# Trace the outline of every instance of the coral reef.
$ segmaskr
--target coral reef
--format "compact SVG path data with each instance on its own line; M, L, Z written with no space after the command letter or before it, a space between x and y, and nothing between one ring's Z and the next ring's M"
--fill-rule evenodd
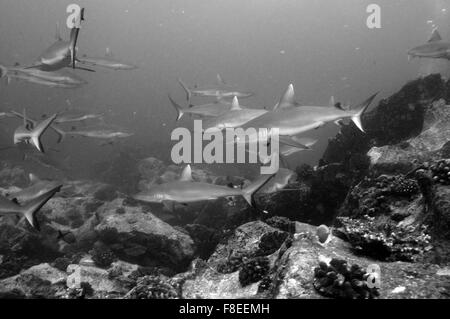
M266 257L257 257L248 260L243 263L241 268L239 272L239 281L244 287L250 284L257 282L261 280L266 276L270 269L270 260Z
M388 224L375 225L374 221L374 217L365 216L365 218L359 219L351 219L347 217L340 217L339 220L343 227L343 231L347 239L352 245L354 249L357 253L372 257L380 260L395 261L399 260L404 261L415 261L423 257L426 252L431 250L431 236L427 233L427 229L426 225L401 227L401 226L392 227Z
M444 185L450 185L450 159L443 159L438 161L431 166L432 176L434 182Z
M354 299L372 299L379 296L378 288L368 288L367 281L370 275L359 266L355 264L350 267L345 260L336 259L332 259L329 264L329 265L324 262L320 262L318 267L314 268L314 287L317 291L325 296L333 298Z
M179 299L179 288L176 287L176 284L170 282L170 280L161 276L145 276L138 279L135 288L128 292L125 298L132 299Z

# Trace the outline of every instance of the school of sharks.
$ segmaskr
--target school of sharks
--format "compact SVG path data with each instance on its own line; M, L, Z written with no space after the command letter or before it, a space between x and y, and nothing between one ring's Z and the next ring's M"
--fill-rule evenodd
M362 117L376 97L378 93L362 98L360 102L350 106L345 106L331 98L329 105L304 105L296 100L293 84L286 83L286 91L273 99L278 101L272 106L252 108L243 105L243 100L254 95L250 91L230 83L217 74L217 79L210 84L190 86L181 79L177 80L187 96L185 102L176 101L170 93L167 98L174 109L177 122L186 115L202 120L204 129L210 131L221 131L234 128L254 128L277 129L279 133L279 153L268 156L258 155L262 166L277 155L284 167L275 174L261 176L245 187L231 185L225 186L193 181L190 164L185 167L179 180L158 185L132 196L137 200L152 203L160 203L172 211L175 204L187 205L196 202L211 201L221 198L243 197L251 206L255 206L254 194L258 192L279 192L288 185L293 173L288 167L287 158L296 153L311 150L318 141L310 137L308 133L330 123L339 125L344 121L352 121L359 130L365 132ZM57 89L74 89L88 84L82 77L70 72L70 69L93 73L98 72L103 68L126 71L136 69L135 65L117 60L107 48L105 57L91 57L79 54L78 39L82 34L80 27L71 28L68 40L64 40L57 26L56 41L41 54L33 64L25 65L17 63L12 66L0 65L0 75L6 85L12 81L23 81ZM130 129L116 130L92 129L79 130L74 124L85 121L103 121L103 114L72 113L64 111L41 118L33 118L24 110L5 110L0 113L0 120L5 121L16 121L20 123L10 136L14 147L26 147L35 151L34 158L45 158L47 149L42 140L43 134L56 134L59 143L64 143L67 137L81 137L100 140L104 143L112 143L119 139L129 139L133 134ZM0 197L0 215L16 215L27 222L35 229L39 230L36 214L63 187L63 183L38 179L34 172L30 172L30 186L17 192ZM437 30L434 30L428 42L410 50L408 54L408 58L450 59L450 42L443 41ZM251 144L260 142L260 136L254 135L243 140L235 139L235 143ZM212 102L196 105L191 104L193 97L209 98ZM87 23L83 8L79 18L82 24ZM271 143L269 134L263 143Z

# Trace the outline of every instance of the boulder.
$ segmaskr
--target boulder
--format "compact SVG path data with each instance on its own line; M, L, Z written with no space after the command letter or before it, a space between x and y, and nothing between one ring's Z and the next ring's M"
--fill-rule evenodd
M153 266L161 265L171 267L174 269L181 270L188 265L193 257L195 247L192 239L185 233L181 232L158 218L151 213L146 211L141 207L135 207L123 206L123 200L117 200L102 206L98 213L101 217L101 222L95 227L100 239L112 249L116 255L125 260L130 260L144 265Z

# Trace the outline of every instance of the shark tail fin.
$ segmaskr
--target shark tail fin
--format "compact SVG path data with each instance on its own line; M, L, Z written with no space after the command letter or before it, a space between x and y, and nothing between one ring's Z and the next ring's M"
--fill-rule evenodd
M52 123L55 119L57 115L55 113L53 116L43 121L36 126L31 133L31 141L34 146L41 152L44 153L44 149L42 144L41 141L41 137L42 135Z
M254 207L255 206L254 197L253 199L254 194L266 184L275 174L271 174L273 175L262 176L259 178L254 182L242 190L244 199L248 202L250 206Z
M24 206L22 208L22 212L27 220L33 228L34 228L39 231L40 229L39 223L38 223L35 215L55 194L55 193L59 192L62 186L61 184L53 189L33 200L28 203Z
M354 111L355 112L354 114L351 118L354 123L358 128L360 130L364 133L365 133L365 131L362 124L361 118L364 113L368 108L379 92L377 92L365 101L360 104L356 107Z
M180 105L175 102L169 94L168 97L172 105L173 105L177 112L177 121L178 121L182 118L184 114L183 109Z
M190 99L191 101L192 94L190 90L186 84L180 79L182 78L178 78L178 81L180 85L181 85L184 90L186 94L186 99L187 97L188 104L190 104Z

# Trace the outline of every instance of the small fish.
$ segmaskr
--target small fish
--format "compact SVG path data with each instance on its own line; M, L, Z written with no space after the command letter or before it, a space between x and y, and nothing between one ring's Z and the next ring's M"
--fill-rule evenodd
M22 206L17 203L16 201L8 199L0 195L0 215L22 215L28 222L32 227L39 231L40 227L35 215L56 193L60 191L61 185L54 188L27 203Z
M238 196L242 196L252 207L254 204L253 195L271 179L274 175L269 175L263 176L255 182L243 189L236 188L200 182L194 182L192 178L191 165L187 165L181 174L181 178L177 181L158 185L153 187L148 190L134 196L135 200L152 203L160 203L173 212L173 204L177 203L185 205L190 203L213 200L220 198L226 198Z
M178 81L179 83L185 91L188 104L193 96L214 97L219 100L226 98L232 98L235 96L239 98L246 98L254 95L253 93L243 90L241 90L237 87L228 85L224 82L222 78L218 73L216 84L212 85L207 85L198 87L190 88L179 78Z

